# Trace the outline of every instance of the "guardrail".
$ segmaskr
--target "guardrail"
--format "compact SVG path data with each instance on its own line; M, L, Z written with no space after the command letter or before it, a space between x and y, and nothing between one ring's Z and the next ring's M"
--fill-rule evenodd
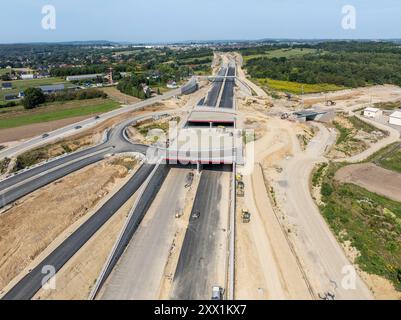
M231 194L230 215L229 228L230 232L229 245L229 251L228 274L228 280L227 278L228 286L228 293L227 300L234 300L235 294L235 285L234 287L235 279L235 231L236 231L235 227L236 219L235 220L236 214L236 165L234 161L233 166L231 185Z
M158 191L168 172L168 167L159 163L158 162L153 170L143 185L133 206L129 214L121 232L97 280L88 298L90 300L95 299L97 295L123 253L140 224Z

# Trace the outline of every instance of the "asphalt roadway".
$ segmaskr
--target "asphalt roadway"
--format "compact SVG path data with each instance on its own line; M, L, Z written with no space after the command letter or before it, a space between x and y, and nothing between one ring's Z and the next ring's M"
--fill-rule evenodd
M24 196L69 174L101 160L108 154L113 154L129 152L146 153L147 146L132 143L125 138L124 133L126 127L134 121L147 116L141 116L123 122L116 126L108 132L106 141L99 145L65 156L12 176L0 182L0 208L4 207Z
M134 111L153 104L156 102L173 97L173 96L181 94L181 88L169 91L162 95L151 98L137 103L120 108L104 114L100 115L98 119L94 117L64 127L48 133L49 136L45 138L38 136L14 146L0 151L0 159L7 157L11 157L33 148L56 140L57 139L68 136L89 128L106 120L124 113ZM78 125L82 127L79 131L75 129Z
M235 83L235 79L233 78L227 78L225 82L224 87L222 94L221 100L219 106L221 108L228 108L232 109L233 107L234 89ZM227 76L235 76L235 66L230 65L228 68Z
M209 166L209 169L203 170L195 198L191 215L185 236L176 270L174 275L171 299L178 300L211 300L212 286L217 285L223 285L223 283L219 283L219 274L225 274L225 265L221 265L218 252L222 239L226 239L226 227L227 221L223 217L228 215L221 212L220 202L222 201L223 194L228 186L224 185L223 175L231 171L231 165L223 166Z
M42 286L42 279L46 276L42 272L44 266L53 266L58 273L61 267L102 227L118 210L140 187L154 168L155 165L143 164L130 180L92 216L83 224L36 267L13 287L13 288L4 295L2 299L7 300L26 300L30 299L39 291Z
M126 127L133 121L138 119L130 119L118 125L109 132L105 142L97 146L60 158L14 176L0 182L0 208L33 191L83 167L101 160L108 153L138 152L145 153L147 146L133 144L126 140L124 133ZM110 199L87 221L48 256L42 262L5 294L4 299L30 299L41 288L44 275L41 271L44 266L49 265L54 266L57 272L93 235L139 188L153 169L154 165L144 164L122 189ZM14 154L20 150L34 146L34 144L22 144L21 149L8 151ZM221 90L222 82L219 83L217 92L216 103ZM227 70L220 70L220 72L225 74ZM212 198L211 205L216 201ZM0 156L5 156L3 151Z
M160 286L165 276L164 269L169 256L174 237L179 221L175 218L175 214L184 208L184 204L186 192L185 186L186 182L186 177L191 169L189 168L171 167L169 173L157 195L122 256L107 280L100 293L100 298L104 300L119 299L124 300L157 299L159 298L161 288Z
M213 82L212 88L209 92L205 101L203 104L204 106L213 107L217 105L218 99L224 82L224 78L216 78ZM227 71L227 68L223 67L218 71L218 76L225 76Z

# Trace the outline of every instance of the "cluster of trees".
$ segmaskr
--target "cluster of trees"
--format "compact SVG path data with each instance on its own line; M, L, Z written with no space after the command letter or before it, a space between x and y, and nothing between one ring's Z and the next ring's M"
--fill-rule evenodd
M103 73L107 71L109 67L108 65L100 64L96 65L93 65L81 67L69 67L57 68L53 68L49 71L51 76L60 77L64 77L72 75L89 74L99 74Z
M75 91L69 90L61 91L56 93L45 95L40 88L29 88L24 91L25 96L22 102L25 109L32 109L44 103L49 102L64 101L79 100L101 98L107 98L107 94L99 90L95 89L91 89L79 90Z
M151 86L164 86L170 80L179 81L188 77L193 73L194 70L185 65L179 65L176 63L172 62L170 63L162 63L151 67L153 68L137 73L133 73L132 76L120 79L117 89L126 94L134 96L143 99L149 98L151 94L150 90L144 91L143 89L143 85ZM157 93L160 93L159 89Z
M18 103L14 101L7 101L9 102L1 103L0 104L0 108L4 108L13 107L18 105Z
M117 88L119 90L123 93L134 96L141 99L145 99L150 97L151 93L152 92L146 91L146 93L143 89L143 84L149 85L147 84L149 83L146 78L142 76L134 75L135 76L124 78L119 81Z
M42 90L38 88L35 88L31 87L33 88L27 88L24 92L24 98L22 101L22 103L25 109L32 109L42 104L46 101L46 97Z
M313 53L287 58L283 57L279 58L257 58L249 60L246 65L248 71L251 76L257 78L266 78L312 84L323 83L327 83L352 87L363 86L369 84L383 84L387 83L401 85L401 65L399 62L401 58L401 49L394 44L390 43L352 42L332 42L328 43L322 43L312 47L320 49L317 53Z
M75 100L83 100L88 99L103 98L103 99L107 98L107 94L104 92L96 89L90 88L92 89L86 89L74 91L72 90L67 90L47 95L46 96L46 102L66 101Z

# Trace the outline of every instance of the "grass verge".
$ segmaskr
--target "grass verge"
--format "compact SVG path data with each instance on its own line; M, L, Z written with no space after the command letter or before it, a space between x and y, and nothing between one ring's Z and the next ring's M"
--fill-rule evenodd
M358 250L359 254L355 261L363 271L381 276L391 281L397 290L401 292L401 203L383 197L353 184L337 182L334 178L335 172L347 163L330 163L324 175L319 167L313 176L314 184L319 180L321 187L323 205L319 206L324 217L337 237L342 242L349 241L352 246Z

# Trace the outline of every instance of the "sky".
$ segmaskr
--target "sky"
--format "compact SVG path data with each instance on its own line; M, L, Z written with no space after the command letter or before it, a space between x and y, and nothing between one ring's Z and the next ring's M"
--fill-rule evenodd
M141 43L169 42L195 40L253 40L270 38L305 39L376 39L401 38L401 0L214 0L14 0L10 1L0 0L0 43L47 42L100 40L123 41ZM52 5L55 9L55 29L43 29L42 24L43 17L42 8L46 5ZM355 9L355 28L345 29L341 25L345 15L341 9L346 5L352 5Z

